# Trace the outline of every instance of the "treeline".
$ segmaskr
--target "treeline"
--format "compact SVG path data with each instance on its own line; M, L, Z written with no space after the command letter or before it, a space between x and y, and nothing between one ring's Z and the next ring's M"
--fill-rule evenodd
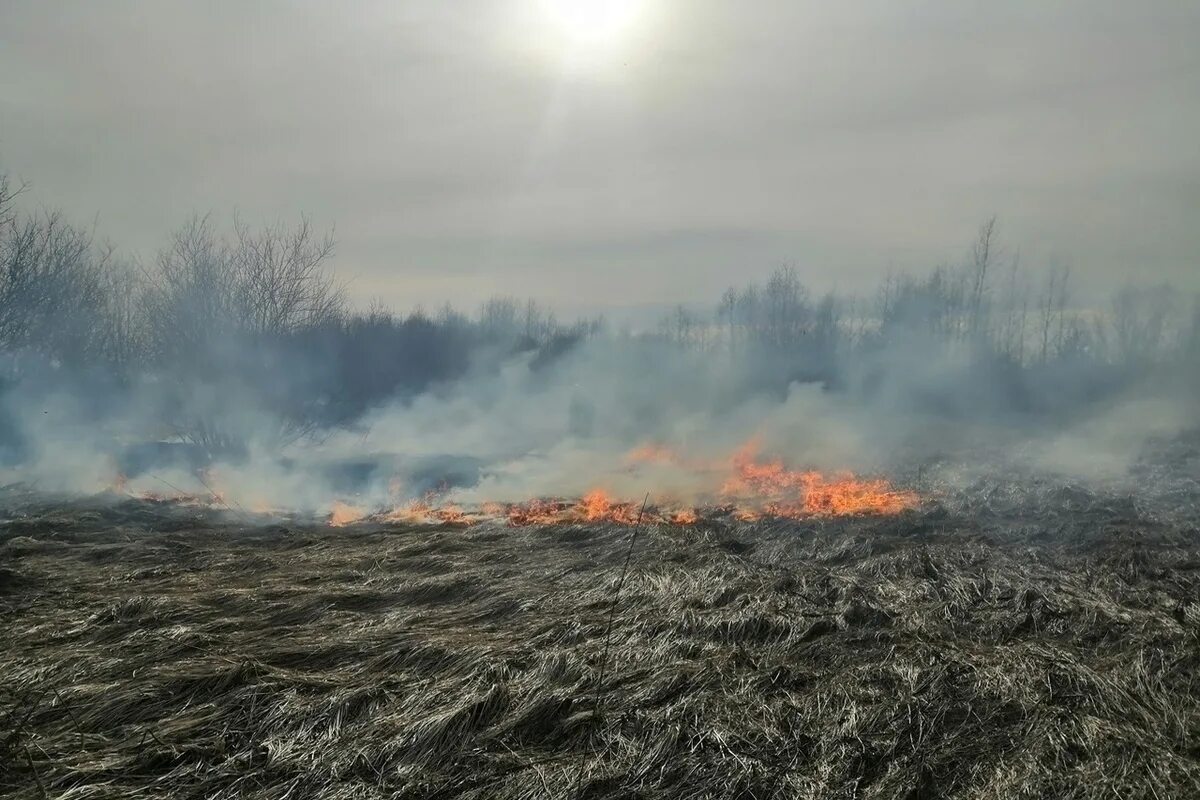
M496 297L471 317L447 306L432 314L419 309L400 316L379 305L364 311L351 308L330 268L335 242L315 232L305 219L293 227L278 225L255 229L236 219L226 233L209 217L194 218L175 233L150 265L121 259L117 252L53 212L19 213L15 203L23 188L0 175L0 351L4 386L42 387L46 392L72 388L100 418L133 396L151 397L158 435L180 437L215 450L234 450L251 438L283 444L319 430L349 423L374 405L422 392L518 354L527 354L536 368L545 365L600 328L596 320L565 324L535 302ZM17 424L0 424L0 439L14 436Z
M984 365L1038 373L1058 368L1076 370L1085 367L1127 373L1168 365L1200 368L1200 297L1182 295L1166 284L1143 286L1128 284L1114 293L1107 304L1094 308L1074 301L1071 269L1058 265L1031 272L999 248L995 219L983 224L963 264L937 267L925 276L889 276L872 297L813 296L804 285L795 267L779 267L764 284L727 289L712 315L692 312L681 306L659 325L659 336L679 346L704 351L776 356L772 366L789 365L793 377L837 381L846 370L874 357L917 355L924 359L954 357Z
M662 359L700 353L697 363L732 363L749 388L785 389L793 381L817 381L847 391L876 392L918 373L919 403L937 395L929 365L955 363L965 370L974 393L953 393L959 405L984 402L1010 408L1062 407L1122 386L1138 374L1163 367L1194 376L1200 371L1200 305L1163 287L1121 289L1106 308L1090 309L1074 302L1070 271L1062 267L1032 273L1001 252L994 220L983 225L964 263L918 277L892 276L870 297L813 296L794 268L780 268L763 284L729 289L711 312L679 309L654 332L634 336L607 334L601 319L565 324L535 302L495 297L471 316L450 307L398 315L380 305L362 311L351 308L330 267L335 243L305 222L254 229L238 219L224 232L208 216L193 219L173 234L151 264L130 261L53 212L18 212L15 202L22 189L0 175L0 349L3 385L59 391L70 383L98 419L136 398L158 436L179 437L215 450L235 450L251 439L281 444L355 421L372 407L446 386L523 354L533 370L546 370L585 339L603 337L615 347L652 346ZM11 448L20 425L0 421L0 446Z

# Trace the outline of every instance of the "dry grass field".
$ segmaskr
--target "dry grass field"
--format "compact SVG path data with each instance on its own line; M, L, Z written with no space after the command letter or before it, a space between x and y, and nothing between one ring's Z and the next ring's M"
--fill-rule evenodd
M890 517L646 525L641 528L606 646L606 628L632 528L615 524L536 527L360 524L335 529L316 521L249 520L220 510L118 498L54 501L8 489L0 541L0 784L13 797L508 798L887 798L1200 797L1200 519L1190 456L1147 471L1156 489L1141 496L1007 478L933 493L920 509Z

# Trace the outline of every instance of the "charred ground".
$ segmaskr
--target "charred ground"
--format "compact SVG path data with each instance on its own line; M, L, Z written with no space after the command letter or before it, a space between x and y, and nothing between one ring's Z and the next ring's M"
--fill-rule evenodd
M1200 793L1200 539L1194 450L1169 450L1144 470L1144 492L1113 491L1007 476L957 488L929 486L924 507L889 518L645 526L612 625L611 652L601 680L610 602L632 529L620 525L412 527L367 524L334 530L315 522L249 520L227 512L129 500L52 503L9 490L0 542L0 784L17 797L437 797L446 798L655 797L1185 797Z

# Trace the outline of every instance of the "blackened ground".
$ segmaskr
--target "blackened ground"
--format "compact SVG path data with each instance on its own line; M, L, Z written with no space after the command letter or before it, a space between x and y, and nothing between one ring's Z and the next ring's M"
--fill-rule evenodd
M631 529L613 526L518 529L500 525L442 529L256 522L210 511L136 501L49 504L10 493L0 542L0 788L17 797L657 798L1200 797L1200 540L1194 491L1178 480L1153 497L998 478L963 489L928 486L929 506L897 518L644 528L613 621L608 667L601 678L606 623Z

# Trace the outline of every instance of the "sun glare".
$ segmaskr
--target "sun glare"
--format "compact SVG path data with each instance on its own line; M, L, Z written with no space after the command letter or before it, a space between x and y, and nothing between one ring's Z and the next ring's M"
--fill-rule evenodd
M554 25L570 47L581 50L594 50L617 46L636 26L642 11L643 0L542 0Z

